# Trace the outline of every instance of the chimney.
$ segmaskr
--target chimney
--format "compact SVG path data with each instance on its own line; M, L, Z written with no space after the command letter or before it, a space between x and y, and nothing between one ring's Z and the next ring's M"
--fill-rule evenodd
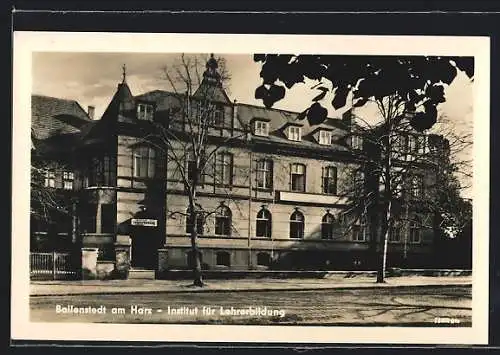
M237 110L237 102L236 98L233 102L233 119L236 120L237 118L238 111Z
M89 116L91 120L94 120L95 108L95 106L90 106L89 104L88 108L88 112L87 110L88 116Z

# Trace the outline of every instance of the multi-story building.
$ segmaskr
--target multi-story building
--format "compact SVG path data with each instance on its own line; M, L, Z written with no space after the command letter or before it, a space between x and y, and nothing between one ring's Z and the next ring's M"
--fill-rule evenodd
M75 181L75 169L72 148L78 145L83 128L91 122L94 108L90 106L88 113L75 101L39 95L32 95L31 108L32 112L31 131L31 169L32 177L31 188L32 192L31 205L31 249L38 251L69 249L76 238L76 215L75 210L77 199Z
M338 118L329 118L321 125L311 126L304 120L297 120L298 113L245 104L230 100L219 83L215 62L209 61L202 86L213 86L214 117L209 130L209 144L218 147L197 189L196 205L205 215L196 225L203 269L215 270L284 269L374 269L381 246L376 227L371 226L374 216L352 219L346 211L349 205L353 174L361 165L352 151L367 149L367 145L354 132L351 111ZM187 215L188 198L178 169L147 136L154 127L153 122L167 125L170 132L182 133L190 119L185 112L175 115L179 94L157 90L134 96L124 78L101 118L87 123L78 134L72 153L74 189L78 191L78 222L75 228L86 253L94 247L98 254L96 272L99 277L126 277L130 268L156 269L159 277L174 269L189 269L191 244L189 233L191 223ZM410 217L415 216L407 227L393 232L389 244L390 266L406 265L424 267L433 251L434 226L421 222L432 217L424 210L409 210ZM414 198L429 198L427 188L433 184L433 170L422 164L411 189ZM368 182L363 184L368 189L371 174L366 169L360 176ZM185 155L185 163L189 174L189 156Z

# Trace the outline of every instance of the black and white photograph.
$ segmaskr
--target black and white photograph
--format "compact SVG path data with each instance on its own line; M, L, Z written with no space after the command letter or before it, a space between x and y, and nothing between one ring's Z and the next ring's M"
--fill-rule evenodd
M489 88L489 41L479 37L327 36L320 41L313 36L129 34L25 32L14 35L14 84L12 306L19 311L12 318L13 333L40 339L112 340L257 341L390 343L486 343L488 314Z

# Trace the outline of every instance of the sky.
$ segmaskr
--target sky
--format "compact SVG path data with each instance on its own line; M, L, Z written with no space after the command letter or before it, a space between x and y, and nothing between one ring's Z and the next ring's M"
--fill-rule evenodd
M171 66L178 62L180 57L180 53L118 53L88 52L34 52L32 59L32 93L75 100L86 110L88 105L95 106L95 119L100 118L110 101L122 79L122 66L126 64L127 82L134 96L155 89L172 90L164 76L162 68ZM261 84L260 71L260 63L253 62L253 55L215 53L215 57L223 57L226 61L226 66L231 76L227 89L229 99L244 103L263 106L261 101L254 98L255 89ZM459 72L456 78L445 90L446 102L439 105L438 109L441 115L446 116L456 132L465 134L473 131L473 85L464 73ZM297 84L287 93L284 99L276 103L273 107L293 111L301 112L310 105L311 99L319 93L311 88L316 82L307 82L303 84ZM327 95L321 103L328 109L330 117L339 117L348 107L335 111L330 104L332 97ZM377 117L371 107L355 109L357 114L364 117ZM472 155L472 148L460 154L465 159L470 159ZM465 197L471 197L471 189L462 191ZM208 54L201 54L197 57L208 58Z

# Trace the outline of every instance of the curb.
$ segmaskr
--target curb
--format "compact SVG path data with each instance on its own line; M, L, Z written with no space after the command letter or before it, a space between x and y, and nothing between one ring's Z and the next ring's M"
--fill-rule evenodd
M392 288L432 288L457 287L472 286L472 283L466 282L467 283L433 284L417 284L413 285L409 284L400 284L393 285L389 284L371 285L362 285L322 287L285 288L287 287L275 288L250 289L246 288L242 289L211 289L207 288L195 289L189 289L181 290L177 289L169 290L153 290L147 291L143 290L107 291L109 292L101 291L66 293L32 294L28 297L72 296L99 295L126 294L156 294L179 293L201 292L202 293L218 293L241 292L262 292L297 291L334 290L367 289Z

